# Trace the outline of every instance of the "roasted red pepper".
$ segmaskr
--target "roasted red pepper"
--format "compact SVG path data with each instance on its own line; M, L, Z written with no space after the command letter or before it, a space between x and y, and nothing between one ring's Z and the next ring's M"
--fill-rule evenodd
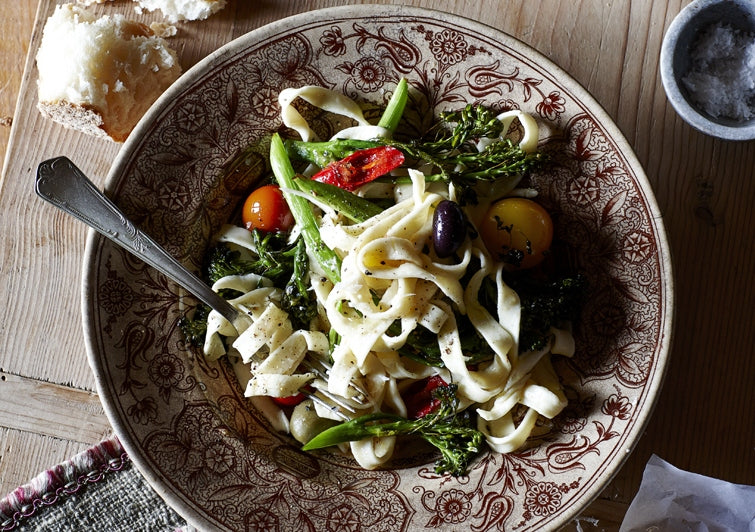
M358 150L346 157L330 164L312 177L313 180L337 186L347 191L351 191L386 174L401 165L404 161L404 156L401 151L391 146L382 146Z
M436 410L440 405L440 401L431 395L434 389L448 385L440 376L435 375L426 379L415 382L405 390L403 397L407 410L407 417L410 419L419 419Z

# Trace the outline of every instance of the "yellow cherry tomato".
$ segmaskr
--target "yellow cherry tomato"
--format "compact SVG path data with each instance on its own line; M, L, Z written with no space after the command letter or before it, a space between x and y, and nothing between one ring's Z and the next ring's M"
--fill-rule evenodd
M526 269L540 264L547 254L552 242L553 234L553 225L550 215L542 206L531 200L517 197L499 200L491 205L480 224L480 235L488 250L495 259Z

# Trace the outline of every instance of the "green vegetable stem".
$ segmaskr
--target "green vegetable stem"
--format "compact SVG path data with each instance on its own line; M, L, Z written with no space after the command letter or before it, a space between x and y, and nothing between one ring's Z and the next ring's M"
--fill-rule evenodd
M310 195L319 202L332 208L353 222L360 223L381 212L383 209L370 201L334 185L304 178L297 177L294 181L296 188L305 193Z
M302 449L307 450L319 449L350 441L356 441L373 437L416 435L433 445L441 452L441 457L436 463L435 471L439 474L448 473L456 477L465 474L470 463L482 450L484 445L484 434L472 427L471 415L465 411L457 413L458 401L456 394L457 387L454 383L434 389L431 396L441 402L435 411L413 421L393 414L378 413L368 414L325 430L310 440Z
M408 82L403 77L397 85L391 98L385 110L382 115L378 125L392 132L396 130L404 111L408 98Z
M334 251L327 247L320 237L319 228L312 207L306 199L298 195L288 192L296 189L294 182L296 173L291 163L282 140L276 132L271 139L270 154L270 161L274 176L282 190L285 199L297 223L300 227L302 236L309 252L318 263L328 279L334 283L340 281L340 259Z

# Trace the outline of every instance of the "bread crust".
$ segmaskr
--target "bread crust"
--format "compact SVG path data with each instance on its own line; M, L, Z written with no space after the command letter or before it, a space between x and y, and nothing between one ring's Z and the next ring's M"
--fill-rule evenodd
M125 140L125 136L117 135L113 136L112 132L108 132L103 119L102 115L91 106L84 104L73 104L67 101L49 102L40 102L36 105L42 115L60 124L69 129L73 129L96 137L121 142Z

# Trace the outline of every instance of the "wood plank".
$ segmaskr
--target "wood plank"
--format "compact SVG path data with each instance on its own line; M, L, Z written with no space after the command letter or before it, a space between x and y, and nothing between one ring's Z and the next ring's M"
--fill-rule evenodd
M11 430L0 427L0 492L4 495L11 492L18 487L28 483L37 475L89 448L93 444L72 441L24 431Z
M3 168L7 145L9 140L13 115L15 110L24 69L25 62L30 44L30 40L38 5L34 2L24 1L3 6L3 16L0 20L0 27L3 37L0 41L0 168Z
M102 406L96 394L61 385L48 383L11 374L0 372L0 418L4 419L6 428L35 433L52 437L91 444L102 440L111 430Z

